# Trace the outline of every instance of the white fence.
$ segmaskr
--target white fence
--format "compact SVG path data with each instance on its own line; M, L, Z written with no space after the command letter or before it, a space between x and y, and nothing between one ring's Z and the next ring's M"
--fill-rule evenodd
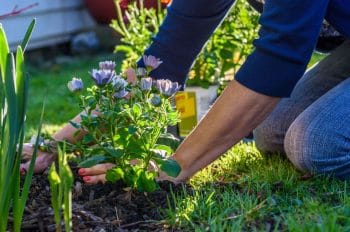
M38 3L38 5L27 10L17 15L5 18L0 20L6 32L11 49L13 49L19 44L23 37L27 27L33 18L37 19L36 27L33 33L29 48L36 48L54 44L57 43L67 41L71 38L72 34L92 28L95 24L84 7L83 0L0 0L0 15L3 15L12 12L14 8L20 9Z

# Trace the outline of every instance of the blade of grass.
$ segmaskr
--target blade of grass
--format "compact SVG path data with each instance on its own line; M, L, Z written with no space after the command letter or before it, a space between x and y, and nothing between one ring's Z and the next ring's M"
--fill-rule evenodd
M28 43L31 37L34 27L36 23L36 19L34 18L31 22L28 28L21 44L21 46L23 50L23 52L25 51Z
M2 126L5 128L1 143L1 153L2 157L1 162L1 177L0 214L0 231L4 231L6 230L8 214L9 214L9 208L13 192L16 187L14 182L16 177L10 175L15 165L14 164L16 153L16 146L18 135L17 131L18 125L16 125L18 116L17 111L16 96L14 84L15 67L13 54L9 53L7 56L6 73L3 79L4 83L4 90L6 99L4 107L6 112L6 118Z
M3 79L5 75L6 66L7 62L7 58L10 51L9 48L7 41L7 38L4 30L3 29L1 22L0 25L0 72Z
M20 46L18 46L16 54L16 72L15 77L16 75L15 83L17 107L18 116L17 121L19 133L19 138L17 138L18 150L16 154L15 162L14 167L12 173L12 182L11 186L14 186L13 199L14 223L14 231L20 231L21 219L15 212L20 206L21 201L20 196L20 167L22 150L23 146L24 134L24 127L26 107L28 92L28 77L24 77L24 57L23 52Z
M27 199L32 178L34 171L34 167L37 154L38 147L40 135L41 133L42 125L45 109L46 99L45 97L42 107L41 113L40 120L37 132L37 137L32 157L30 165L23 185L23 189L19 200L20 200L18 205L19 206L14 209L14 231L16 232L20 232L20 227L22 219L26 201Z

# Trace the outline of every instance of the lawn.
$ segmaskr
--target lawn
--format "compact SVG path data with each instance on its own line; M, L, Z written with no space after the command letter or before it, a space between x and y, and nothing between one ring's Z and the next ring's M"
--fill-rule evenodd
M279 154L269 155L262 154L258 151L253 143L239 143L217 161L191 179L192 191L179 191L168 196L172 206L162 209L165 224L170 228L175 228L181 231L319 231L350 231L350 202L349 187L347 182L335 180L331 178L321 176L309 177L297 172L284 156ZM39 112L45 95L47 105L45 113L44 130L49 133L53 133L76 114L79 112L76 96L69 92L65 84L74 76L82 78L86 84L90 81L88 71L97 66L97 61L108 59L117 60L117 56L111 55L91 57L75 58L66 63L56 64L45 68L29 67L29 71L31 76L27 120L27 138L33 133L37 125Z

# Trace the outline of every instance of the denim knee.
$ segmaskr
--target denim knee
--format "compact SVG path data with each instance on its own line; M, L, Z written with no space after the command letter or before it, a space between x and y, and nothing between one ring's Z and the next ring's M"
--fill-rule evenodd
M276 130L276 127L278 127L278 122L274 120L273 121L273 117L269 117L262 123L253 131L255 143L258 149L263 152L279 153L283 153L285 151L283 149L284 132L279 130Z
M340 130L333 125L333 123L327 123L326 121L316 117L310 121L305 117L301 116L295 120L287 131L284 142L284 148L287 156L292 163L300 170L304 172L331 175L343 179L350 179L350 145L349 138Z

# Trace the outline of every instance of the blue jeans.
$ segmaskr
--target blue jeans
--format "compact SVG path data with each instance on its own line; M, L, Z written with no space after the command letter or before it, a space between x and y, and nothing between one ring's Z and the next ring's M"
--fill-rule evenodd
M275 109L263 123L254 130L254 135L257 147L264 152L272 152L285 153L291 162L300 170L304 172L332 175L344 179L350 179L350 41L348 40L335 50L331 54L308 71L304 75L297 84L290 98L282 99Z

